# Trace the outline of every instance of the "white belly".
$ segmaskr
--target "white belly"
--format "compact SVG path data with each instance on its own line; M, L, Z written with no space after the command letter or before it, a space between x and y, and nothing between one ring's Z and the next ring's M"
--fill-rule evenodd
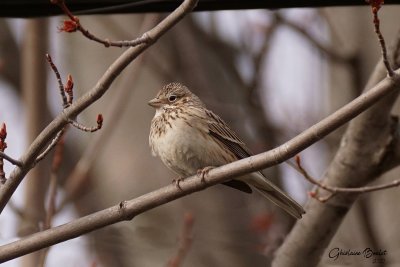
M161 158L164 164L179 175L184 177L195 174L198 170L208 166L218 166L224 164L218 156L221 148L215 143L210 141L208 134L204 130L203 134L197 129L188 125L180 119L177 119L173 122L172 127L167 126L165 133L161 136L154 139L152 144L154 152ZM191 122L193 126L195 122Z

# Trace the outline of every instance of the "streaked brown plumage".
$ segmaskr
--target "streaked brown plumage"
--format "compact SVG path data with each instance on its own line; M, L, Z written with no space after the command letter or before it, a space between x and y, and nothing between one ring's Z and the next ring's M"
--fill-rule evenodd
M243 142L228 126L221 118L206 108L199 98L195 95L184 85L177 83L171 83L164 86L157 95L149 104L156 109L156 114L152 120L149 138L150 147L154 156L159 156L165 165L180 176L185 177L196 174L197 171L209 166L220 166L252 155ZM252 192L251 186L274 203L296 218L301 218L304 211L300 205L274 185L259 171L228 182L224 184L248 193Z

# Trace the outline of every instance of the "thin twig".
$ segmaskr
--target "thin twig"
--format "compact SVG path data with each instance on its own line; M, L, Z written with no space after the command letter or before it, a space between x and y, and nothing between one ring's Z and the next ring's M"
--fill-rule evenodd
M64 109L68 108L73 102L73 87L74 85L72 77L69 73L66 84L64 85L57 67L54 63L50 55L46 53L46 58L56 77L59 87L59 92L61 96L63 104ZM64 126L56 135L45 150L37 157L33 164L35 165L46 157L47 154L51 151L53 147L55 147L62 137L66 128ZM68 122L74 125L73 120L69 119L68 118ZM102 118L101 116L100 129L102 124ZM99 116L98 118L98 128L99 126Z
M193 238L192 237L192 232L194 221L194 217L192 213L189 212L184 215L184 222L181 235L179 244L179 248L175 256L171 258L168 262L166 266L169 267L178 267L182 265L183 261L189 250L191 246Z
M2 158L6 160L12 164L20 167L22 166L22 162L11 157L4 153L5 152L0 151L0 158Z
M141 44L147 43L152 41L150 37L145 32L142 36L132 40L112 41L108 39L102 39L94 35L82 26L78 17L74 16L66 5L64 0L51 0L52 4L57 4L70 19L71 20L64 21L63 25L59 27L59 31L71 32L80 31L83 35L89 39L102 44L106 47L114 46L117 47L134 47Z
M372 11L373 15L373 21L375 33L377 34L378 40L380 44L381 52L383 60L383 62L387 71L389 77L393 77L394 73L393 69L392 68L388 59L386 46L384 38L380 30L380 22L378 14L379 9L380 9L383 4L384 0L370 0L368 1L367 1L371 6Z
M74 120L70 119L68 121L71 125L80 130L87 132L95 132L101 129L103 124L103 118L102 114L98 114L97 119L97 126L92 127L88 127L82 124L81 124Z
M296 165L290 162L287 163L300 172L304 177L306 179L310 182L318 187L323 189L331 193L327 198L319 198L316 192L310 192L310 196L315 198L323 202L324 202L336 195L338 193L346 193L359 194L371 192L396 187L400 185L400 179L395 180L389 183L379 185L371 186L366 186L355 188L347 188L331 186L322 183L313 177L302 167L301 162L300 156L297 155L295 158L296 162Z
M34 164L35 165L46 157L46 156L56 145L62 136L65 130L65 126L61 131L58 132L51 142L43 152L35 159Z
M48 54L46 54L46 58L56 77L59 87L60 94L62 99L64 109L70 106L70 105L68 102L66 95L64 91L64 86L59 72L57 67L56 66L53 62L51 56Z

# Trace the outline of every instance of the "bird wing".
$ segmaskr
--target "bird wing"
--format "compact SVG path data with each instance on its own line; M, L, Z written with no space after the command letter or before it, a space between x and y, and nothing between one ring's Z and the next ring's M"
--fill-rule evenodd
M206 109L208 132L211 137L219 141L224 145L231 151L233 152L235 156L239 159L245 158L251 156L251 153L244 143L228 126L221 118L212 112ZM252 189L247 183L237 180L231 180L223 184L247 193L252 193Z
M301 205L288 196L281 190L271 182L260 172L255 172L251 180L251 185L264 196L297 219L301 218L305 212ZM248 157L252 155L251 153L244 143L227 125L222 119L212 112L207 110L206 113L208 120L208 129L211 136L223 144L236 155L237 159L240 159ZM248 184L238 180L232 180L224 184L248 193L252 190ZM234 185L229 183L234 181Z
M262 172L255 172L251 180L251 185L264 196L283 209L295 218L300 219L305 212L302 206L300 205L271 182L265 176ZM243 142L228 126L223 120L212 112L207 109L206 114L209 120L208 125L209 134L222 143L234 153L238 159L246 158L252 155L250 151ZM245 192L251 193L251 188L248 184L238 180L232 180L224 184L235 188ZM243 190L237 186L244 187L248 191ZM233 181L239 184L228 184Z
M216 139L225 145L230 151L234 153L237 159L242 159L251 156L252 154L249 149L245 146L244 142L234 133L222 119L211 111L207 110L206 113L208 120L208 127L209 133L212 137Z

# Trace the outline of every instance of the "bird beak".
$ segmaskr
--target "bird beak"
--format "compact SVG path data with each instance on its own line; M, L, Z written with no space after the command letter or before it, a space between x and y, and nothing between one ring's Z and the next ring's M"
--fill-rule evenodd
M149 105L152 107L157 108L162 106L162 102L158 99L156 98L153 99L148 102L148 106Z

